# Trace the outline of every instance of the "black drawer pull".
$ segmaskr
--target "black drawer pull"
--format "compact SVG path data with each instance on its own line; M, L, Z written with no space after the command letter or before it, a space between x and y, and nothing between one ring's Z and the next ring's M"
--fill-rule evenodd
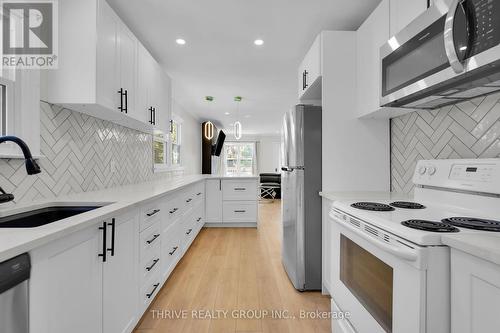
M153 289L150 293L146 294L146 295L148 299L151 298L154 293L159 286L159 283L155 283L157 284L154 284L154 288Z
M239 188L234 188L235 191L244 191L247 189L245 188L237 187Z
M107 251L110 251L112 257L115 253L115 241L116 225L115 218L112 218L112 222L111 223L107 223L107 225L110 225L112 229L111 242L111 248L108 248Z
M201 192L200 192L195 195L199 196L203 193Z
M150 217L158 213L159 211L160 213L160 209L156 209L151 212L146 214L149 218Z
M186 203L188 203L192 201L192 199L190 198L186 200Z
M174 208L168 212L171 214L172 214L176 212L177 210L178 212L178 208Z
M176 251L178 248L178 246L174 246L176 247L173 247L173 251L169 252L169 255L173 255Z
M235 213L244 213L247 211L245 210L234 210Z
M98 254L99 257L102 257L102 261L105 262L106 262L107 254L107 223L105 222L103 222L102 226L97 229L102 230L102 253Z
M158 263L160 259L158 258L159 259L155 259L152 264L151 266L147 267L146 268L146 269L148 272L152 270L157 263Z
M189 235L192 231L194 229L189 229L186 233L186 235Z
M160 235L161 234L155 234L152 239L147 241L147 244L150 244L154 242Z
M200 222L202 219L200 216L197 220L197 222Z

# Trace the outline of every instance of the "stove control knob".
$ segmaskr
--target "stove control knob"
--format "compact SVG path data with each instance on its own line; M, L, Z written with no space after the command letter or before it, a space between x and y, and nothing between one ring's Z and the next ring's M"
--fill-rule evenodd
M429 166L427 169L427 173L432 176L433 175L436 173L436 168L433 166Z
M427 169L425 166L421 166L418 168L418 172L420 175L424 175L426 173Z

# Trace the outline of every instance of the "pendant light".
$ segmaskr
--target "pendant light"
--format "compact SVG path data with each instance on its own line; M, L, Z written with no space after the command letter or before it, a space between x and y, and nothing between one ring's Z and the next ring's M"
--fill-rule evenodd
M234 100L237 104L237 121L235 121L234 126L234 136L236 140L240 140L242 137L242 125L240 121L238 120L240 119L239 104L242 100L242 97L240 96L236 96L234 99Z
M206 121L208 122L205 122L203 130L204 130L204 135L207 140L212 140L214 136L214 124L210 121ZM205 96L205 100L210 103L211 102L213 102L214 98L213 96Z

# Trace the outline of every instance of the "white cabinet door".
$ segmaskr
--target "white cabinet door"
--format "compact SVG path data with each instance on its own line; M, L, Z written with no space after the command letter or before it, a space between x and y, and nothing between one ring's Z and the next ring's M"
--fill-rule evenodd
M380 74L380 47L390 38L389 9L389 0L383 0L356 32L356 37L357 49L356 53L357 71L357 110L358 116L363 116L372 113L380 108L381 79Z
M152 106L151 95L150 97L152 87L154 83L155 60L144 46L139 43L137 50L137 81L136 90L137 88L136 111L135 113L137 118L146 123L150 123L151 119L151 114L150 109Z
M488 332L498 332L500 325L500 317L497 312L500 307L500 266L454 249L451 252L451 333Z
M30 281L30 333L86 333L90 332L97 333L102 332L102 260L98 255L102 250L102 231L96 226L71 235L31 252L32 266L32 273Z
M299 69L298 77L299 79L299 99L316 99L321 98L320 79L322 71L321 56L321 34L316 37L316 38L310 49L306 55Z
M128 214L116 218L108 222L107 235L108 233L107 247L109 250L107 260L103 267L103 332L108 333L122 333L131 332L137 320L138 306L137 295L139 291L139 287L137 271L138 260L138 239L139 231L137 214ZM112 224L114 222L114 231Z
M159 85L160 89L158 93L158 104L156 112L157 116L156 123L156 127L162 131L166 133L170 132L170 121L172 118L171 98L172 94L171 89L171 80L169 76L163 71L159 65L158 66L160 75L159 76Z
M206 223L221 223L223 218L222 213L223 212L222 205L222 180L218 179L210 179L206 181L206 185L205 206Z
M126 112L129 116L139 119L140 115L135 109L135 103L137 95L136 88L136 57L137 53L136 49L137 45L137 39L127 27L122 22L120 26L118 38L119 68L120 84L117 89L123 88L127 96L124 96L124 100Z
M399 32L409 24L417 17L424 12L427 8L427 0L390 0L390 35L393 36Z
M120 84L119 68L118 37L121 23L119 18L109 6L106 1L99 1L97 28L98 33L97 44L97 83L96 90L97 102L101 105L109 109L119 111L117 106L120 106L120 96L118 92Z

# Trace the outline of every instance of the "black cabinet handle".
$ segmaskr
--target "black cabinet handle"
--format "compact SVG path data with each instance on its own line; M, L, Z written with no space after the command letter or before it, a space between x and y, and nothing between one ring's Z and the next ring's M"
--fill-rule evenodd
M201 192L200 192L195 195L199 196L203 193Z
M186 233L186 235L189 235L192 231L194 229L189 229Z
M99 227L99 230L102 230L103 234L102 239L103 243L102 248L102 253L100 254L98 254L98 256L103 258L103 262L106 262L107 252L107 244L106 246L107 240L107 223L105 222L104 221L101 227Z
M305 70L304 73L304 88L305 90L308 86L307 79L308 74L309 74L307 70Z
M154 267L160 260L159 258L158 258L154 260L151 266L147 267L146 268L146 269L148 272L152 270Z
M154 107L153 111L153 115L154 117L153 118L153 122L155 126L156 124L156 107Z
M200 216L197 220L197 222L200 222L202 218Z
M222 180L219 180L219 190L221 191L222 190L221 185Z
M156 209L151 212L146 214L149 218L150 217L158 213L159 211L160 213L160 209Z
M153 285L154 287L152 291L150 293L146 294L147 298L151 298L154 293L159 286L159 283Z
M245 210L234 210L235 213L244 213L247 211Z
M149 244L153 243L160 235L161 234L156 234L152 236L154 237L146 242L148 244Z
M174 246L176 247L173 247L173 251L169 252L169 255L173 255L176 251L178 248L178 246Z
M302 74L302 90L306 89L305 88L305 70Z
M125 104L124 111L127 115L128 111L128 90L125 90L124 94L125 100Z
M171 120L169 121L170 125L169 132L172 133L173 133L173 120Z
M111 223L107 223L107 225L111 226L112 233L111 234L111 248L107 248L107 252L108 250L113 257L115 253L115 235L116 227L115 218L112 218L112 222Z
M120 93L120 106L118 108L122 113L124 110L124 105L123 100L124 94L124 90L125 89L121 88L120 89L118 92L119 95Z
M235 191L244 191L247 189L245 188L234 188Z
M172 214L176 212L177 210L178 212L178 208L174 208L168 212L171 214Z
M190 198L186 200L186 203L188 203L192 201L192 199Z
M152 110L154 110L153 107L149 107L150 117L149 123L153 125L154 125L153 114L154 111Z

